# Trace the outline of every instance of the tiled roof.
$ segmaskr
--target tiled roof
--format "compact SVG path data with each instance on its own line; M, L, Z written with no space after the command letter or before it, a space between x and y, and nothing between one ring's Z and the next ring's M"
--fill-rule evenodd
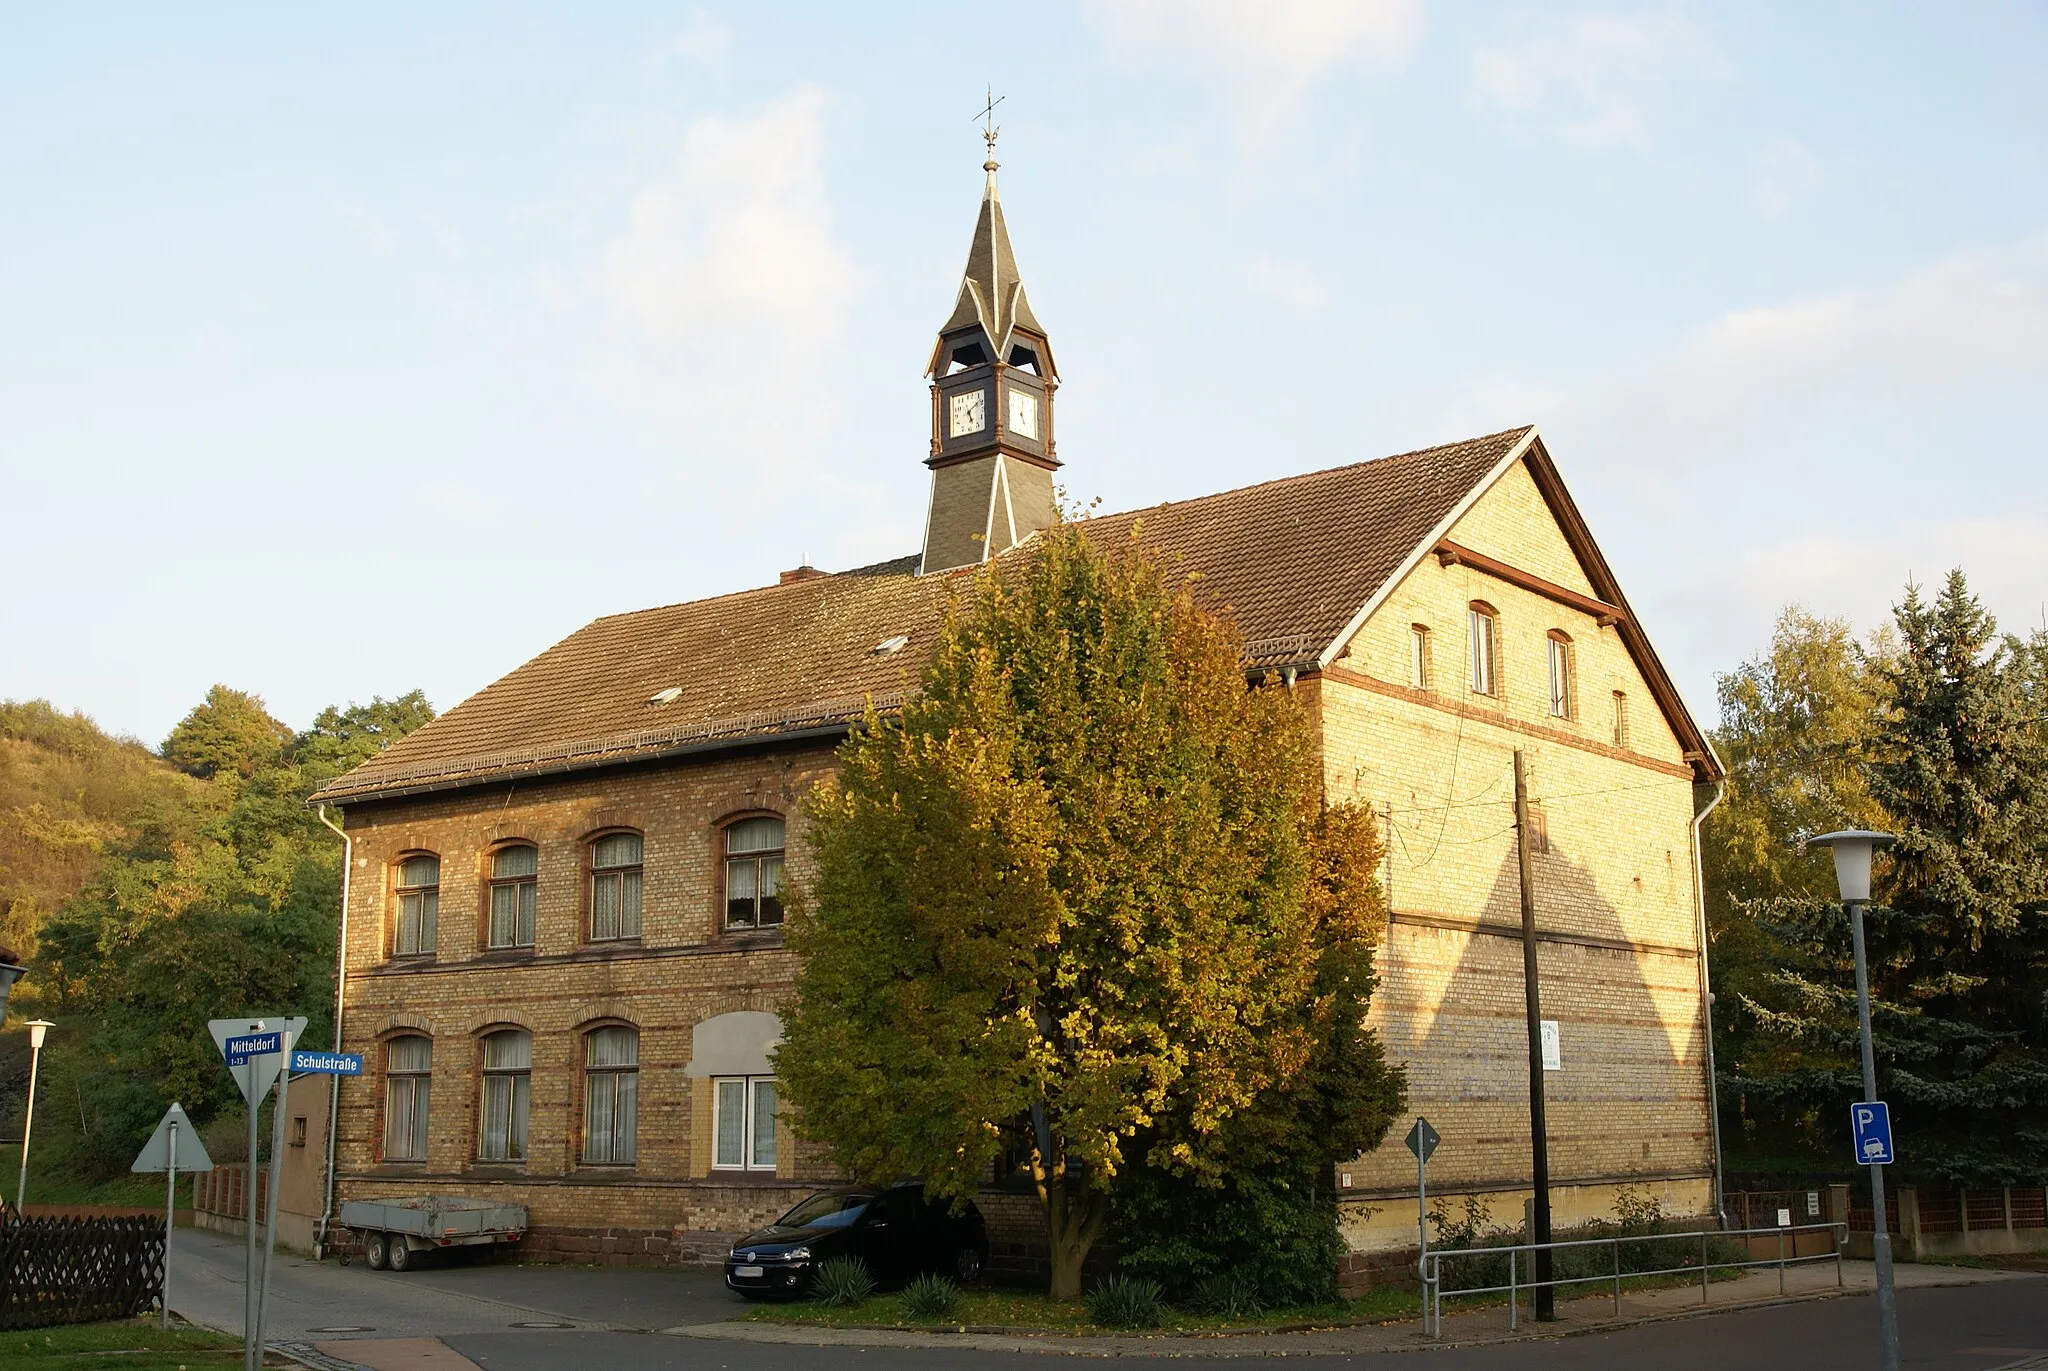
M913 685L950 596L972 584L963 574L916 577L913 557L840 573L596 620L322 790L314 800L349 801L568 770L842 727L872 698L879 709L899 704ZM1441 521L1530 433L1524 429L1091 520L1089 530L1116 543L1136 534L1196 574L1202 599L1233 618L1244 636L1248 667L1311 663ZM877 646L901 634L910 640L899 652L877 653ZM665 704L648 701L672 686L681 693Z

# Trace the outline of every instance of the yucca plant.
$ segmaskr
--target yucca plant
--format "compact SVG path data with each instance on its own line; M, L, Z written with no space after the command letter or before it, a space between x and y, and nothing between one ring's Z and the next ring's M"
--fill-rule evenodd
M1162 1287L1151 1280L1113 1275L1099 1283L1085 1298L1090 1317L1098 1325L1132 1329L1158 1327L1162 1317Z
M876 1285L864 1262L855 1257L835 1257L824 1261L819 1267L810 1291L812 1300L828 1307L851 1307L861 1304L874 1294Z
M1189 1293L1188 1306L1200 1313L1229 1318L1253 1318L1264 1311L1264 1302L1256 1282L1242 1272L1232 1271L1211 1275L1198 1282Z
M911 1318L922 1321L935 1321L947 1319L953 1314L959 1302L959 1289L950 1279L932 1274L926 1274L911 1282L903 1291L902 1302L905 1313Z

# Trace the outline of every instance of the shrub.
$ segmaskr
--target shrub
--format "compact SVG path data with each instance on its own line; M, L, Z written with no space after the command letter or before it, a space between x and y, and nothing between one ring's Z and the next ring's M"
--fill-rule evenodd
M828 1307L851 1307L863 1303L874 1293L876 1285L864 1262L854 1257L835 1257L825 1261L819 1267L810 1292L813 1301Z
M954 1313L959 1301L959 1289L952 1281L941 1276L926 1274L911 1282L903 1291L902 1302L905 1313L911 1318L926 1321L936 1321L948 1318Z
M1271 1174L1238 1174L1219 1189L1149 1168L1137 1168L1119 1180L1116 1215L1120 1267L1133 1275L1155 1280L1179 1302L1193 1307L1195 1289L1211 1278L1236 1273L1267 1307L1322 1303L1336 1297L1336 1271L1347 1247L1338 1226L1335 1196L1307 1181Z
M1187 1306L1200 1313L1230 1318L1249 1318L1258 1316L1265 1308L1256 1279L1241 1270L1210 1275L1195 1283L1187 1297Z
M1103 1326L1135 1329L1157 1327L1162 1317L1162 1289L1158 1283L1147 1279L1113 1275L1099 1283L1085 1298L1091 1320Z

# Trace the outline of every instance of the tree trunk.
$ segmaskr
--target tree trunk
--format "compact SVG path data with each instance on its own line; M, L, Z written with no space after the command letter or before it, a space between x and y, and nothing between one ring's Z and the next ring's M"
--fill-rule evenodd
M1083 1293L1082 1281L1085 1262L1108 1208L1108 1197L1091 1189L1072 1192L1063 1182L1045 1191L1045 1209L1050 1258L1050 1297L1056 1300L1079 1300Z
M1045 1220L1050 1266L1049 1295L1056 1300L1079 1300L1082 1295L1082 1274L1086 1258L1108 1213L1109 1197L1084 1184L1073 1188L1067 1173L1064 1143L1042 1127L1034 1140L1031 1156L1031 1170Z

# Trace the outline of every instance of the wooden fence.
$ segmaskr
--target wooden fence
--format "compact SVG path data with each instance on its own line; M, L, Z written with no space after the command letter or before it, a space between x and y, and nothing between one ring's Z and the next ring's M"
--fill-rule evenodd
M163 1220L152 1217L94 1218L18 1218L9 1205L0 1210L0 1331L134 1316L153 1307L162 1296L165 1256Z

